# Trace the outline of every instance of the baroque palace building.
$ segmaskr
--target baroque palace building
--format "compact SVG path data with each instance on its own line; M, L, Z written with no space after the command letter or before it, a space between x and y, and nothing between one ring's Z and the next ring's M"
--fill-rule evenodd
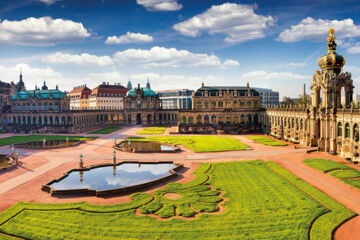
M261 108L261 96L255 88L250 88L249 84L242 87L220 86L202 86L191 94L191 108L179 109L168 109L163 105L159 94L150 89L150 83L144 88L138 86L131 89L130 80L127 89L119 84L111 85L105 83L100 85L92 91L89 97L89 109L70 109L70 95L67 96L57 88L49 90L45 84L42 89L26 90L21 78L17 86L20 91L13 96L10 101L11 109L3 113L3 128L9 131L42 132L79 132L102 127L123 124L160 125L178 125L178 133L212 133L223 132L234 133L251 132L261 130L275 137L312 147L316 147L321 151L338 154L346 158L352 158L359 155L356 152L359 144L360 109L354 107L352 99L354 86L350 73L344 73L342 69L345 63L345 58L336 53L334 30L330 28L327 47L329 51L317 61L321 70L314 73L311 86L312 103L308 106L292 105L278 105ZM81 93L73 93L81 99Z
M192 100L192 104L193 108L190 110L179 110L179 116L180 122L178 128L179 133L201 133L222 131L229 132L235 132L254 131L258 122L258 116L260 109L260 96L258 92L249 87L248 83L246 87L210 86L201 85L203 86L193 93Z
M260 115L260 121L263 127L264 131L276 137L309 146L317 147L318 150L340 155L346 158L351 158L357 155L354 151L358 149L359 140L360 108L355 108L352 101L353 91L353 81L350 73L341 71L346 61L343 56L336 53L336 46L334 34L334 29L329 29L329 34L327 46L328 50L327 54L319 58L318 63L321 70L317 70L313 76L311 87L310 86L312 99L311 106L277 106L266 108ZM345 102L341 103L342 95L342 89L345 94Z

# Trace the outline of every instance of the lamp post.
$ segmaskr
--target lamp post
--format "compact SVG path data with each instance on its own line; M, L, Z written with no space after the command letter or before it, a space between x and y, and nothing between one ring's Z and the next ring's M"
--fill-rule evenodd
M113 146L115 149L116 145L116 138L114 138L114 146Z
M66 146L68 146L68 143L69 139L67 135L66 140Z
M14 144L12 144L11 147L11 152L12 150L11 155L13 158L14 154Z
M46 144L46 139L44 137L43 142L43 147L45 150Z
M80 154L80 168L83 168L83 154Z
M16 165L19 165L19 155L18 151L16 151L15 156L15 161Z
M113 153L113 164L116 165L116 151L114 148Z

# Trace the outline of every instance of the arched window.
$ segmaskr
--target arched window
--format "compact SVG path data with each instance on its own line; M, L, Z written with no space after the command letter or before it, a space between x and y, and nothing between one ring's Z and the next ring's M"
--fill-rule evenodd
M48 110L47 103L44 103L43 108L44 111L47 111ZM44 120L44 122L45 122L45 121Z
M347 123L345 125L345 138L350 138L350 125L351 124Z
M38 105L38 110L40 110L41 112L42 108L42 104L40 102Z
M189 124L193 124L194 122L194 118L191 116L189 116L188 121Z
M218 107L221 108L223 107L223 102L221 101L218 102Z
M32 105L32 111L36 111L36 104L34 102Z
M214 115L212 115L211 119L211 123L214 124L216 124L216 116Z
M199 124L203 123L202 122L202 118L201 115L198 115L196 119L196 123Z
M300 122L300 130L304 129L303 128L303 119L301 119Z
M204 117L204 122L205 124L209 124L209 117L210 116L206 115Z
M181 119L181 123L184 124L186 124L186 117L184 115Z
M53 104L51 103L49 103L49 109L50 111L53 110Z
M358 124L354 124L353 129L353 137L356 142L360 141L359 140L359 128Z

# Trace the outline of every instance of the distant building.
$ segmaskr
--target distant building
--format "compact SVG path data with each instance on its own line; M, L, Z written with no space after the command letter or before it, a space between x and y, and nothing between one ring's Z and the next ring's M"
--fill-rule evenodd
M258 92L259 92L261 99L261 105L262 107L267 106L275 105L279 105L279 92L273 91L272 89L260 88L252 88L254 89Z
M192 107L192 100L191 96L194 91L193 90L183 89L178 89L176 90L171 90L157 91L157 92L162 103L162 109L191 109Z
M89 89L86 85L80 85L82 86L74 87L74 89L68 93L67 94L67 95L70 99L70 110L85 110L89 109L89 98L92 91L93 90Z
M282 98L282 99L280 103L283 104L291 104L293 105L297 103L297 101L301 100L298 98L292 98L285 96L283 97Z
M119 109L117 110L123 109L123 98L128 91L128 89L118 83L113 85L111 85L107 82L108 83L102 82L104 83L100 85L93 89L90 95L89 100L89 109L94 110L112 110Z

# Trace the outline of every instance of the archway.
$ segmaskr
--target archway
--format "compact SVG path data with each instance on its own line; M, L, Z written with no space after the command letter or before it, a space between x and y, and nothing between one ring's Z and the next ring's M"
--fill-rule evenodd
M137 125L141 125L142 123L141 113L138 113L136 116L136 123Z

